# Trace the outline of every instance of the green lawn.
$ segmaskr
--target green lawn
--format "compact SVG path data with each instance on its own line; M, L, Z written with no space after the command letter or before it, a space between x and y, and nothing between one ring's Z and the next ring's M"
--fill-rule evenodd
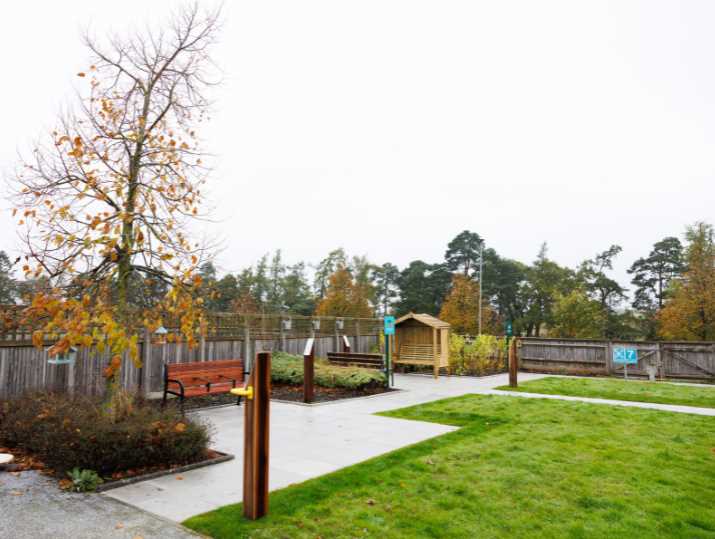
M515 389L508 386L503 386L496 389L515 391L620 400L682 405L715 408L715 386L703 386L699 387L659 382L628 381L615 379L593 378L570 378L548 377L522 383Z
M680 537L684 538L715 537L715 418L701 416L573 402L493 396L468 395L382 414L395 417L457 425L459 430L270 494L270 514L256 523L242 519L240 503L186 520L185 525L216 538L263 537L279 538L426 537Z

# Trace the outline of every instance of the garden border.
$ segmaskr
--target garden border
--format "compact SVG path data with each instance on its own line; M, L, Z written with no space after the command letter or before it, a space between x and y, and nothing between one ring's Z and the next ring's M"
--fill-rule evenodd
M217 457L189 464L175 467L146 474L129 477L101 484L96 489L97 494L117 488L165 476L183 472L229 461L236 457L232 454L215 450L211 450L220 455Z

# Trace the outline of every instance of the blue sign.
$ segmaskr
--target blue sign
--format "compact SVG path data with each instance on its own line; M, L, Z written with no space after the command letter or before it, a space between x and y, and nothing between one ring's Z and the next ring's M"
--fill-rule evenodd
M626 365L634 365L638 363L638 358L637 349L633 348L619 347L613 347L613 362Z
M506 336L511 337L513 334L513 329L511 321L507 321L505 330Z
M394 335L395 333L395 317L393 316L385 316L384 319L384 334L387 335Z

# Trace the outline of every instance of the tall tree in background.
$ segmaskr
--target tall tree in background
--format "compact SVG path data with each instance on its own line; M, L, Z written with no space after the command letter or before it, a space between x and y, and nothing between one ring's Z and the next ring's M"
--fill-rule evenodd
M444 264L430 264L419 260L411 262L401 273L399 278L400 300L397 305L397 313L404 314L410 312L430 314L436 316L439 312L443 301L450 287L452 275Z
M586 293L578 288L565 295L557 294L552 310L551 322L549 334L554 337L567 338L592 339L603 338L606 330L607 317L600 303L588 297Z
M365 293L365 289L356 282L350 270L345 267L339 267L330 277L324 298L318 303L315 314L321 316L369 317L373 317L373 312Z
M524 315L523 326L528 336L540 336L544 326L552 324L552 314L553 306L558 296L567 294L574 289L575 283L574 274L572 270L560 266L548 258L548 249L545 242L541 247L534 264L526 272L526 283L524 289L524 295L527 307Z
M175 15L166 28L113 37L103 43L88 35L84 41L93 58L86 72L78 73L88 86L76 112L63 115L45 143L38 143L17 179L16 207L21 226L25 226L27 261L23 269L27 278L48 277L53 291L36 295L27 316L48 321L43 331L63 335L50 351L60 354L74 344L112 349L113 358L105 373L111 383L121 367L121 352L127 349L138 364L136 321L143 321L150 329L160 324L163 311L179 317L182 333L192 345L202 323L200 300L195 301L195 271L203 252L199 245L190 241L185 226L198 215L202 187L208 174L196 129L208 112L209 103L205 95L212 66L209 51L216 37L217 13L202 14L196 5ZM152 310L136 313L130 299L138 287L158 280L169 288L164 300ZM42 343L43 329L35 334L35 343Z
M336 272L338 268L348 268L348 263L347 256L343 248L339 248L330 252L327 257L317 264L315 268L314 283L315 294L320 301L324 298L329 284L330 277Z
M613 260L623 249L617 245L612 245L609 249L598 254L592 259L584 261L579 269L577 277L582 282L590 296L599 302L604 310L612 309L618 305L622 300L626 298L625 290L617 281L607 276L606 270L613 270Z
M266 298L266 312L277 313L285 311L284 298L284 281L286 269L282 262L281 250L277 249L271 261L269 272L268 283Z
M12 270L12 264L8 256L4 251L0 251L0 305L10 305L14 304L19 292L17 283L13 277Z
M383 316L393 313L393 304L399 295L399 283L400 273L398 267L388 262L380 266L376 266L373 270L373 280L375 284L376 296L376 302L379 307L379 313Z
M668 287L672 279L680 275L685 270L685 264L683 258L683 248L679 239L675 237L667 237L654 244L653 248L647 258L638 258L627 272L633 276L632 284L636 286L634 296L633 307L644 311L662 309Z
M315 300L305 274L305 264L301 262L287 268L287 273L283 279L284 301L286 312L302 315L309 315L313 314L315 307Z
M688 243L686 254L687 269L681 277L673 281L672 294L659 314L660 335L668 339L701 340L715 340L715 245L713 241L714 234L712 225L700 222L688 229L686 236Z
M627 273L633 275L632 284L637 287L634 293L632 305L641 315L643 323L645 337L649 339L655 338L657 333L656 315L659 310L663 307L671 281L682 273L685 268L682 245L679 239L674 237L667 237L655 244L648 257L636 259Z
M445 255L446 264L448 269L453 272L460 272L467 276L473 276L478 269L480 252L480 247L483 241L478 234L465 230L456 236L453 240L449 242Z
M454 274L451 288L441 307L439 314L440 319L449 323L452 327L452 331L461 334L477 335L478 331L479 293L479 284L463 274ZM493 334L498 331L496 314L485 300L482 306L483 333Z
M496 309L498 316L504 321L508 320L512 322L515 334L519 334L523 329L523 320L527 303L524 293L527 274L527 266L517 261L500 257L492 248L484 250L484 265L483 294Z

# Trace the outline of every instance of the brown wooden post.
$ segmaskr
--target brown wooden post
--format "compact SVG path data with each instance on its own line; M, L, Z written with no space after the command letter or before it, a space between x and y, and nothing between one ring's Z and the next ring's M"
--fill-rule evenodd
M510 344L509 351L509 387L518 387L518 366L517 343L518 338L513 338Z
M244 429L244 463L243 508L244 516L253 521L266 515L268 511L269 471L269 443L271 368L271 352L260 352L256 356L249 380L249 387L253 387L253 394L246 399Z
M151 386L152 354L151 350L152 344L151 342L152 334L146 327L143 332L142 353L141 382L142 388L142 392L145 397L148 397L151 390Z
M311 337L307 342L304 352L304 385L303 390L305 403L312 403L314 399L314 338Z

